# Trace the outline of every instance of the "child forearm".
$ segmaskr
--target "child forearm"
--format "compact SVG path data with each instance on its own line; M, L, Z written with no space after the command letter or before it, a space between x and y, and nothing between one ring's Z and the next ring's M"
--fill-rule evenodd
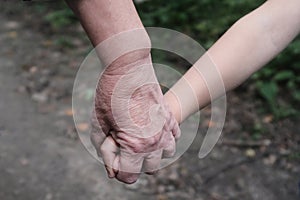
M171 107L178 121L181 122L190 115L206 105L211 101L210 94L206 82L210 83L214 82L217 84L209 88L214 90L214 94L212 94L212 99L222 95L222 90L219 89L222 85L219 80L215 68L219 72L226 91L234 88L240 84L252 74L263 66L273 58L280 52L299 34L300 28L300 0L294 0L286 1L284 0L269 0L259 8L242 18L231 27L194 65L171 89L165 96Z

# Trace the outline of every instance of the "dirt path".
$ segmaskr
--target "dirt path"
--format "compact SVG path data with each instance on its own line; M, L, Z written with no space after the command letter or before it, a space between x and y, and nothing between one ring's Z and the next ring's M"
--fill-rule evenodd
M21 29L22 24L15 24L4 16L0 15L0 36L1 47L0 52L0 153L0 199L5 200L19 200L43 199L47 200L64 199L133 199L141 199L140 195L131 191L124 189L123 185L107 179L103 167L98 165L89 155L78 141L71 140L63 135L58 134L58 128L52 123L57 121L59 110L54 110L47 114L43 114L38 111L37 105L28 95L17 92L22 82L21 73L22 71L21 66L25 63L33 62L36 56L42 54L44 50L47 55L41 62L52 63L51 58L55 52L48 54L47 50L42 49L39 44L42 42L43 37L36 33L25 29ZM70 101L57 106L57 108L70 106ZM15 26L20 28L10 28Z

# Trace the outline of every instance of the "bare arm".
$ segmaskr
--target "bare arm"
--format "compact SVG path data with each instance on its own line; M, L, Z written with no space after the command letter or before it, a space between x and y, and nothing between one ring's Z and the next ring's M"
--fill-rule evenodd
M106 0L66 0L69 6L74 12L79 19L89 38L92 43L95 47L105 40L115 35L123 32L132 30L137 29L145 29L139 17L132 0L124 0L120 1ZM123 56L122 60L118 60L120 66L122 62L130 63L140 59L148 56L150 52L149 50L145 51L141 50L136 52L129 55ZM139 40L150 44L150 40L145 30L144 38ZM113 48L119 48L117 47L110 47Z
M68 4L73 10L78 17L87 33L94 46L98 45L99 43L113 35L124 31L133 29L138 28L143 28L143 26L133 4L131 0L116 1L108 0L70 0L66 0Z
M286 47L300 32L300 0L269 0L260 7L236 22L194 65L175 85L165 96L175 114L177 121L181 122L191 114L208 104L211 100L205 79L210 79L210 82L218 83L217 75L213 69L217 69L221 75L226 91L233 89L272 59ZM212 98L220 97L222 91L216 91ZM194 92L197 99L194 101L192 96L183 95L182 93L190 94ZM216 90L222 85L217 85L213 88ZM186 90L193 90L190 93ZM203 77L204 73L206 77ZM210 77L207 77L209 73Z

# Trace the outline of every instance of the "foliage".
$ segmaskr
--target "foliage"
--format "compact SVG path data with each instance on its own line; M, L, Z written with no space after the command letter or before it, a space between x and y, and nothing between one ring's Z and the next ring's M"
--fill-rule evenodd
M53 28L58 29L64 27L64 26L72 24L75 20L75 18L73 12L69 9L64 9L56 11L50 13L45 16L45 20L49 22L53 27Z
M192 0L161 1L157 0L150 0L136 5L145 26L157 26L174 29L178 31L186 33L196 39L207 48L215 41L236 21L241 17L255 8L263 2L262 0L225 0L221 1L205 0L196 1Z
M70 10L64 1L57 1L55 4L50 2L40 3L35 3L29 4L34 7L35 12L37 12L43 18L45 22L49 23L52 28L56 30L62 29L66 26L74 24L77 20L71 9Z
M252 76L252 78L256 83L258 91L263 98L265 98L268 103L271 110L277 118L284 117L291 115L297 114L298 105L300 101L300 93L299 89L300 83L300 77L296 74L300 74L300 62L299 58L300 50L300 38L298 37L294 42L290 44L286 50L281 54L265 68L260 71ZM289 100L290 105L284 105L275 100L279 97L282 97Z

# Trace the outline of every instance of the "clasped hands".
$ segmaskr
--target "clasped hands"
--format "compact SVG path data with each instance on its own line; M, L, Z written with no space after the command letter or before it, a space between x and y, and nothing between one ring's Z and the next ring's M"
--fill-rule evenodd
M149 174L153 174L159 169L162 158L168 158L174 156L176 148L176 141L180 136L180 129L178 123L165 100L156 77L152 64L150 53L148 53L134 60L135 56L129 59L120 59L106 68L99 79L96 91L95 100L95 108L92 118L92 125L91 140L98 154L103 160L107 173L110 178L115 178L124 183L134 183L142 172Z

